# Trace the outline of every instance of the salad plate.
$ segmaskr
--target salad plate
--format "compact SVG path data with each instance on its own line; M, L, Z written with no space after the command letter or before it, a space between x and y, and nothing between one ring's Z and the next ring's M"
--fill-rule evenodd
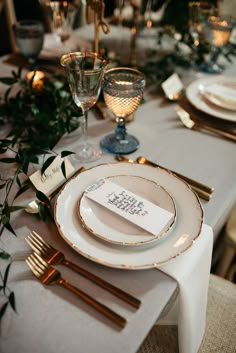
M68 182L60 192L55 202L54 211L54 219L60 234L65 241L76 251L81 255L99 264L110 267L131 270L138 270L156 267L159 264L169 261L180 255L191 247L201 232L203 221L203 211L197 195L192 191L189 185L166 169L160 168L156 168L146 165L123 163L102 164L86 170L79 175ZM118 246L102 240L97 237L92 236L84 227L78 216L78 203L87 187L94 183L99 178L105 178L118 176L121 175L127 175L144 178L160 185L170 194L174 201L176 209L176 219L173 227L169 230L168 235L156 242L155 245L149 244L141 246Z
M136 195L141 197L169 212L174 215L171 219L159 233L155 235L152 234L126 219L116 214L109 209L101 205L86 197L86 193L83 193L78 206L78 212L79 218L85 228L94 236L96 236L105 241L118 245L133 246L147 244L157 240L168 234L176 219L176 211L174 201L167 191L161 186L154 182L138 176L126 175L119 175L106 178L111 182L124 188Z

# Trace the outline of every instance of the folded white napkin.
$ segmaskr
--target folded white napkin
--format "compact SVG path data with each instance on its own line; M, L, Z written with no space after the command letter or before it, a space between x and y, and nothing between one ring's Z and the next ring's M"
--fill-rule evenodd
M223 83L215 83L204 87L203 91L203 95L211 102L226 109L235 110L236 110L236 85L234 86L227 85Z
M207 225L203 225L201 233L199 237L195 241L191 248L173 260L165 264L158 266L158 270L160 270L172 277L176 279L179 285L179 293L178 298L174 306L167 315L167 316L157 322L157 324L167 324L169 325L178 324L179 353L197 353L203 337L205 329L206 310L207 304L208 287L212 255L213 241L213 233L211 228Z

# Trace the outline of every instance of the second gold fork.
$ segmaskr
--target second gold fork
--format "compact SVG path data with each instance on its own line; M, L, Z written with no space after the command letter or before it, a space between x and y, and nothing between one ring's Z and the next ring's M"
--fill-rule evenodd
M44 284L49 285L58 284L71 291L72 292L85 302L91 306L111 320L123 328L127 324L127 320L123 317L118 314L83 291L69 283L69 282L62 278L60 272L55 269L46 263L38 254L33 254L26 258L26 262L35 276Z
M83 268L67 260L62 252L54 248L48 243L38 234L34 230L29 236L25 238L26 241L30 246L33 250L35 252L39 255L49 264L53 265L57 265L62 264L77 272L99 286L103 288L124 301L137 309L141 306L141 301L135 297L108 282L101 278L95 275Z

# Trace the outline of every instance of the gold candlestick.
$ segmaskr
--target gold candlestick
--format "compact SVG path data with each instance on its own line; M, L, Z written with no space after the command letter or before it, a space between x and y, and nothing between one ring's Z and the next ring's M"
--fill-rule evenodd
M100 28L102 28L103 32L106 34L108 34L110 30L109 31L109 26L107 22L105 21L104 16L105 5L103 0L87 0L86 3L86 17L87 23L94 23L94 50L95 52L99 52L99 42Z

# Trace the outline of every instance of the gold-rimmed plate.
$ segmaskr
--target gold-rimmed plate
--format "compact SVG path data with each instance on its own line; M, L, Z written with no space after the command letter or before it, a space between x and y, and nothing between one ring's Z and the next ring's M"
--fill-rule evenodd
M221 98L221 104L219 104L219 97L217 101L218 103L217 105L215 96L213 101L213 96L208 96L210 95L204 96L208 86L212 85L217 83L222 85L231 87L235 87L235 81L230 77L217 75L213 77L206 77L193 81L186 89L186 94L187 98L192 105L199 110L212 116L212 117L221 119L233 122L236 122L236 118L235 111L230 110L223 107Z
M154 168L150 166L125 163L113 163L101 165L88 169L67 183L59 195L55 203L54 218L59 231L64 240L76 251L83 256L93 261L103 265L115 268L134 270L152 268L160 264L168 261L180 255L191 247L201 232L203 221L203 211L201 205L197 196L186 183L167 170L162 168ZM165 238L159 241L153 247L149 244L144 246L126 247L117 246L107 242L101 241L98 237L93 237L84 228L78 217L78 202L86 188L96 181L99 178L105 178L119 175L125 175L138 176L154 182L161 185L171 196L175 202L177 218L174 225Z
M173 214L173 216L169 222L164 227L161 232L156 235L151 234L138 226L92 200L87 197L84 192L78 204L78 215L84 227L93 235L103 240L117 245L132 246L137 246L152 243L166 236L176 220L176 210L174 202L172 198L164 188L158 184L154 182L138 176L126 175L119 175L106 178L111 182L118 185L143 198L165 210Z

